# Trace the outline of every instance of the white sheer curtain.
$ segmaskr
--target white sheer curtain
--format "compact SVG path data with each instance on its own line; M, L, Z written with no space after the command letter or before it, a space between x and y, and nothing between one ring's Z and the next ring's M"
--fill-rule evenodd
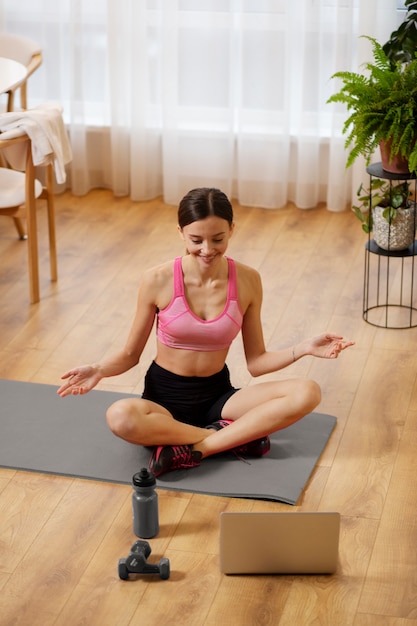
M129 195L135 200L145 200L162 195L167 203L177 204L184 193L195 186L217 186L244 205L280 208L290 201L305 209L326 201L329 210L344 210L351 196L352 172L345 172L344 139L340 133L345 113L325 102L336 86L329 76L339 69L357 69L370 53L360 34L373 35L383 43L397 24L396 0L181 0L18 0L0 0L0 29L27 35L41 42L44 50L44 64L29 84L29 105L46 100L57 100L63 103L74 155L68 178L74 194L83 194L93 187L110 187L116 195Z

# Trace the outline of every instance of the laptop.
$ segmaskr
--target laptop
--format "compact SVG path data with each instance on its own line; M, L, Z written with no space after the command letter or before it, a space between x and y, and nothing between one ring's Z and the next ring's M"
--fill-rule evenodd
M333 574L337 568L340 524L340 514L336 512L222 512L220 516L220 571L227 574Z

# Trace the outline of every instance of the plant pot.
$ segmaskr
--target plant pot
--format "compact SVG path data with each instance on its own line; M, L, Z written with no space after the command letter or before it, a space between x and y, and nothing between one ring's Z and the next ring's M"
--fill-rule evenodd
M408 159L398 154L392 157L391 161L391 150L392 140L385 141L381 140L379 145L380 147L381 160L383 169L388 172L396 174L409 174Z
M397 250L404 250L413 244L415 238L416 222L416 204L411 202L409 208L398 208L396 211L396 217L392 219L390 224L383 216L384 207L378 206L373 208L373 234L375 242L381 249L394 251Z

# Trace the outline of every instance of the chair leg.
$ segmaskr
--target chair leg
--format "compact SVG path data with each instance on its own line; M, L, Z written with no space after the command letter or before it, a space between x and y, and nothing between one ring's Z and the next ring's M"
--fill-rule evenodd
M54 198L53 181L53 170L52 165L48 165L46 173L47 178L46 185L46 194L48 218L48 231L49 237L50 259L50 263L51 281L57 281L58 277L56 243L55 220Z
M22 222L21 219L17 217L13 217L13 220L20 239L23 240L27 239L27 235Z
M33 304L39 302L40 298L39 281L38 247L37 230L36 201L34 195L34 168L32 160L28 156L26 168L26 179L25 186L27 227L28 237L28 268L29 274L30 302ZM28 154L31 152L28 149Z

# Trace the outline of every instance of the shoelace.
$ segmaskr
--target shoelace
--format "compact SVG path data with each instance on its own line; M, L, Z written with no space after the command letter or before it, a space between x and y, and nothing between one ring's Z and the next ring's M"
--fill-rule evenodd
M192 450L189 446L185 445L181 445L179 446L171 446L173 453L170 463L171 463L171 468L174 469L190 467L195 467L195 462L193 459Z

